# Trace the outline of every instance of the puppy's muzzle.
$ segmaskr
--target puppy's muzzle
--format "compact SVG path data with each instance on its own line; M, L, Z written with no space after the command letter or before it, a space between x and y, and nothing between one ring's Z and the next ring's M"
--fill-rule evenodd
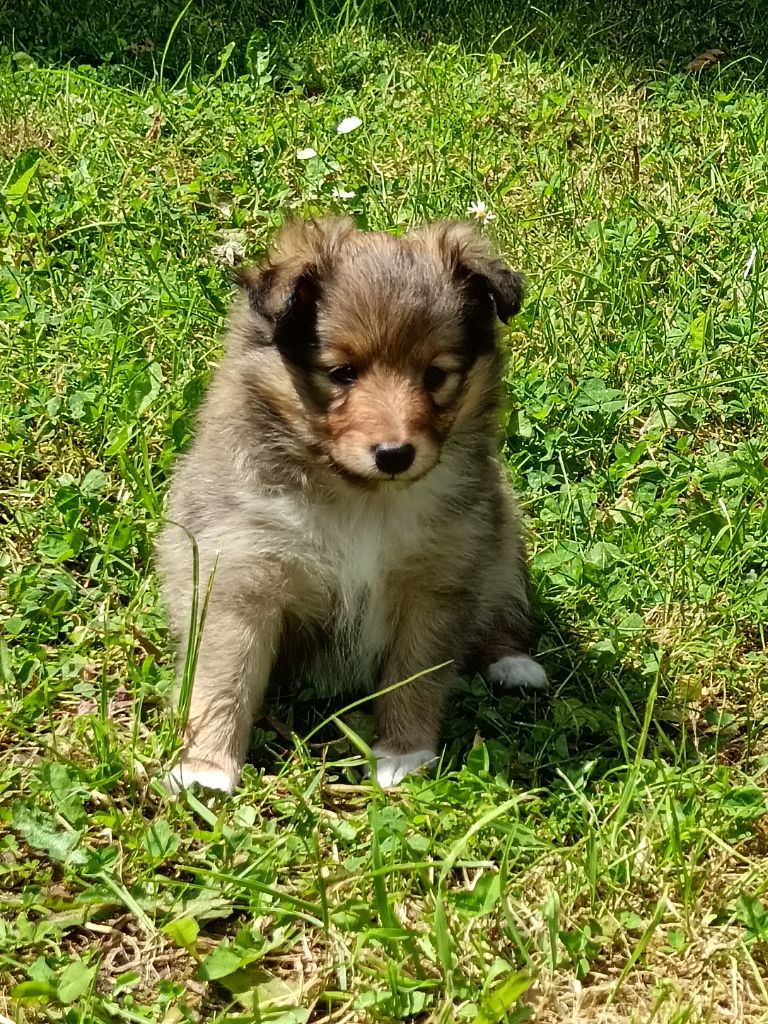
M415 455L415 447L409 443L402 444L392 443L380 443L373 447L375 465L381 473L391 476L395 476L404 472L410 468L414 461Z

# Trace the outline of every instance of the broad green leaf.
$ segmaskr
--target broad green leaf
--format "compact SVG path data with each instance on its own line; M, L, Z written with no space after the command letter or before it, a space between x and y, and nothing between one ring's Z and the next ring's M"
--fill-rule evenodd
M12 826L25 840L31 848L47 853L53 860L77 866L85 864L88 856L81 847L81 833L77 831L62 830L54 821L51 816L42 811L32 809L21 803L16 803L12 810Z
M6 198L12 201L19 201L25 196L42 158L35 150L27 150L19 155L14 162L6 184L4 190Z
M107 483L108 479L105 473L98 469L92 469L86 475L80 485L81 492L87 497L95 497L103 491Z
M221 944L203 960L197 976L203 981L210 981L222 979L240 969L244 962L243 958L233 951L232 947Z
M156 861L161 861L178 850L180 843L179 837L174 834L169 825L164 819L158 819L152 823L145 836L144 845L152 859Z
M15 678L12 667L10 653L9 649L4 639L0 636L0 682L5 686L12 686L15 682ZM7 627L7 619L6 621L6 629Z
M116 977L113 985L112 994L116 995L121 992L126 990L138 983L142 982L142 975L136 971L128 971Z
M57 988L47 982L33 980L22 982L14 987L11 992L11 997L20 1002L35 1001L43 999L57 999Z
M44 780L48 787L52 800L60 814L71 824L77 827L82 826L88 820L83 808L85 795L77 782L73 780L66 767L57 762L45 766L42 775Z
M749 820L755 820L763 817L766 813L766 797L764 791L756 786L747 784L743 786L735 787L728 792L724 798L722 808L724 813L731 817Z
M743 893L739 896L736 906L736 917L754 937L764 941L768 939L768 911L760 899L751 894Z
M57 984L58 978L56 973L45 958L46 957L40 956L27 967L26 972L31 980L43 982L53 986Z
M89 966L82 961L78 960L69 964L62 973L58 983L57 996L59 1002L66 1005L74 1002L82 996L88 989L96 973L96 966Z
M482 1002L475 1020L475 1024L496 1024L511 1010L533 982L532 976L525 971L509 974Z
M294 1008L301 998L301 991L259 965L251 964L221 979L220 984L224 985L243 1007L250 1009L256 1006L262 1011L277 1009Z
M170 922L161 929L174 943L183 948L189 950L193 950L200 929L197 921L191 917L184 917Z

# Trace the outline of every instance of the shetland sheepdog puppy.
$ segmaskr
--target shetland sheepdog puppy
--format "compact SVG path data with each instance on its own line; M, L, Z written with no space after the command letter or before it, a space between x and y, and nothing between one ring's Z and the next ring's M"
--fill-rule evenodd
M270 680L282 677L343 693L347 688L370 693L375 703L377 781L386 788L436 758L443 712L459 672L480 669L493 684L544 689L547 675L533 658L526 555L514 503L498 454L498 415L502 367L495 326L520 310L523 277L508 269L471 225L451 221L427 226L398 237L359 231L345 218L291 223L280 232L265 263L240 274L241 294L231 319L224 354L200 411L196 440L173 474L167 523L158 541L158 559L164 595L183 658L189 636L193 583L191 537L199 550L200 606L213 573L181 759L166 781L171 791L194 784L230 792L237 786L254 722ZM431 669L410 683L382 694L389 686Z

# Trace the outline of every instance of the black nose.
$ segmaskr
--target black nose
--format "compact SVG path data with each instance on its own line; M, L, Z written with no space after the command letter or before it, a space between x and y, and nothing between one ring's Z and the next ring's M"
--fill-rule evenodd
M382 443L374 447L375 462L378 469L383 473L390 475L396 475L402 473L412 465L415 455L415 447L411 444Z

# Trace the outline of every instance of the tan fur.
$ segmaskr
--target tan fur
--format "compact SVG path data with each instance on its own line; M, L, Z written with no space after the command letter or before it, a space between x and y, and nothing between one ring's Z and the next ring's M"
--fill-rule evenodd
M529 617L525 555L512 498L496 455L501 360L493 335L496 315L508 320L520 304L521 284L470 226L445 222L398 237L356 231L349 220L331 219L291 224L279 234L267 263L243 275L243 294L233 314L225 353L201 410L197 440L174 472L167 524L158 543L158 560L171 622L184 651L189 627L192 581L191 533L199 549L201 591L216 568L194 686L181 769L171 784L199 781L231 790L247 753L251 727L270 679L281 674L337 689L347 686L375 691L448 660L452 665L376 700L381 780L393 782L437 750L441 713L457 671L494 662L492 675L513 684L514 668L529 651ZM377 469L375 446L413 445L413 463L393 477ZM350 384L328 376L349 364L357 375ZM544 679L538 665L527 670Z

